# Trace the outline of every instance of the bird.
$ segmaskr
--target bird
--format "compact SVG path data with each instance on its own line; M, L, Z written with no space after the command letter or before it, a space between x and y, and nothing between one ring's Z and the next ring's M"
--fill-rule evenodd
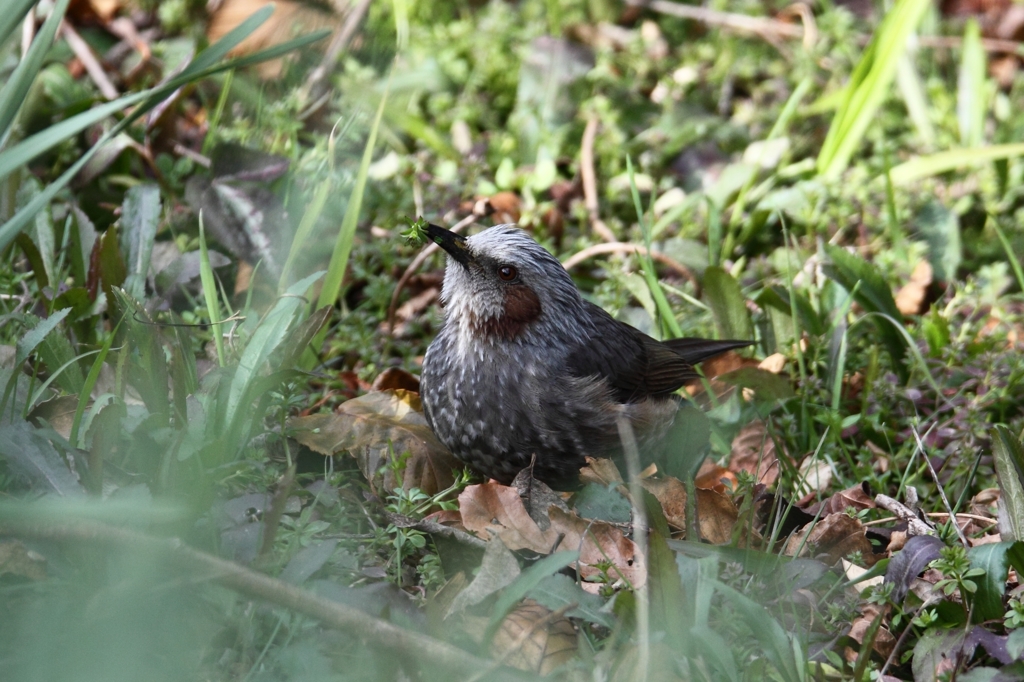
M561 263L525 231L512 224L495 225L467 238L435 224L426 224L425 235L448 254L440 298L446 319L422 359L420 394L426 422L441 443L471 469L506 486L531 464L533 477L560 491L579 487L579 472L587 457L621 457L622 448L617 421L624 416L635 430L642 449L664 437L681 406L676 390L700 377L693 365L729 350L750 345L750 341L683 338L659 341L614 317L585 299Z

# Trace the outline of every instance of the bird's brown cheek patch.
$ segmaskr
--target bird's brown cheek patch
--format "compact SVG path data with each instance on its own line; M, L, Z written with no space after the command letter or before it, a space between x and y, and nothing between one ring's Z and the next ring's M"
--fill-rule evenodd
M513 339L520 335L530 323L538 319L541 313L541 305L540 300L535 291L524 285L506 287L504 298L504 310L501 316L485 320L481 325L484 334L505 339Z

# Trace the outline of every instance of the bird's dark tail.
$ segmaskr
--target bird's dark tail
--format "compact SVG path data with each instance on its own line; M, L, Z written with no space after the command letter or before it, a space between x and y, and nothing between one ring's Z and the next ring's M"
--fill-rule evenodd
M727 351L752 345L751 341L731 340L715 340L699 338L679 338L666 340L662 342L691 365L695 365L703 361L723 353Z

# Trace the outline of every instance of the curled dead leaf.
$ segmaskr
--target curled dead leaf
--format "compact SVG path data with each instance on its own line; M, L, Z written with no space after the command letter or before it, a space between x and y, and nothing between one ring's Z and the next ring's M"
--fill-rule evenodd
M46 579L45 559L39 554L25 546L20 540L9 539L0 541L0 576L15 576L34 581L40 581Z
M812 515L828 516L832 514L845 512L848 508L857 511L876 508L876 504L873 497L867 489L866 483L862 482L845 490L835 493L824 501L818 504L807 507L803 510Z
M589 521L553 506L548 509L549 527L543 531L531 517L516 489L491 482L486 484L469 486L459 495L459 505L464 527L487 541L497 537L511 550L527 549L542 554L549 554L561 550L580 550L579 570L586 588L606 576L614 582L622 580L635 588L646 583L646 571L644 559L634 542L627 538L620 529L608 523ZM605 573L596 566L611 561L612 567Z
M758 364L758 368L768 371L774 374L779 374L784 369L786 362L786 356L781 353L774 353L763 360Z
M874 604L866 604L861 613L853 622L848 636L859 644L864 645L864 638L872 623L879 614L879 606ZM878 629L873 642L873 651L884 659L892 653L896 641L892 634L882 625ZM847 647L845 654L848 661L852 662L858 659L858 651Z
M835 513L820 519L817 523L804 529L790 538L784 554L791 556L814 556L830 566L855 552L860 552L864 560L871 561L874 555L864 527L861 521L844 513Z
M609 459L598 459L586 457L586 466L581 469L580 474L580 480L582 485L589 483L595 483L603 486L607 486L616 483L622 483L623 479L617 467L613 461Z
M290 419L286 425L295 440L319 453L330 456L347 451L356 457L359 467L375 493L380 494L400 486L407 489L416 487L431 495L451 486L454 481L454 472L463 466L434 436L421 412L418 395L407 391L397 390L371 393L343 402L334 414L320 414ZM409 452L402 480L397 480L392 469L384 466L394 457Z
M374 379L372 386L372 391L402 390L419 394L420 383L419 379L407 371L397 367L392 367L385 370Z
M302 34L325 28L336 29L339 23L338 18L309 5L285 0L274 2L275 10L268 20L261 25L229 53L234 56L245 55L284 42ZM215 42L257 11L270 3L265 0L223 0L211 17L206 34L211 43ZM260 75L266 79L276 78L282 72L282 61L278 59L262 63L259 68Z
M731 499L713 490L697 488L697 513L701 539L713 544L725 544L731 541L732 535L739 513ZM642 481L643 487L658 500L671 527L686 532L686 492L684 484L676 478L664 477L657 479L646 479Z
M532 600L527 599L520 604L502 621L492 641L491 654L494 658L516 668L540 675L547 675L573 660L578 649L577 634L572 622L558 611L552 611Z
M780 469L774 440L767 434L765 422L759 420L750 423L743 427L732 443L729 463L729 469L735 472L744 471L752 475L757 483L770 487L775 483L778 478Z
M916 315L922 313L926 307L927 290L933 280L933 268L927 260L922 260L916 266L907 284L900 289L896 296L896 306L903 315Z
M695 479L695 484L696 488L701 489L713 490L724 495L729 489L735 489L738 483L738 479L733 471L719 465L710 459L706 459L699 470Z

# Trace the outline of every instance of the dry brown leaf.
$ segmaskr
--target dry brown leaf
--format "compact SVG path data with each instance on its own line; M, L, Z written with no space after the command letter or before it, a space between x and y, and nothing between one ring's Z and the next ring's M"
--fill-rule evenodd
M862 580L857 579L867 573L869 569L866 569L843 559L841 563L844 574L849 581L853 581L852 586L859 594L870 587L882 585L886 577L880 575Z
M735 472L744 471L752 475L757 483L770 487L775 483L779 475L779 464L774 441L767 435L765 423L761 421L754 421L744 427L734 439L732 444L729 462L729 469Z
M918 263L913 272L908 283L901 288L896 296L896 306L903 315L916 315L924 312L928 288L933 280L933 271L929 261L923 260Z
M831 566L854 552L860 552L864 561L871 561L874 555L869 541L866 536L866 530L861 521L842 513L836 513L820 519L809 531L807 527L790 538L784 554L795 557L800 550L800 556L812 556L821 560Z
M636 545L616 527L606 523L586 520L553 506L547 510L551 525L544 531L531 518L516 489L492 482L470 486L459 495L459 505L464 527L486 540L497 537L511 550L527 549L542 554L548 554L558 551L580 551L580 572L584 580L597 580L602 572L594 566L610 560L614 566L608 573L613 580L623 578L634 587L642 586L646 581L645 562Z
M507 191L501 191L488 198L489 209L493 212L493 217L496 222L509 223L518 223L521 213L522 199L513 192Z
M440 287L430 287L413 296L395 310L393 330L389 332L398 337L405 337L410 330L410 322L437 301L440 291ZM381 330L387 332L389 327L388 321L382 321Z
M212 44L221 38L258 10L270 4L275 5L275 11L266 21L230 52L232 56L246 55L292 39L301 35L325 28L336 30L339 22L336 17L307 5L287 0L278 0L273 3L263 0L224 0L210 18L207 30L207 37ZM262 63L259 67L260 75L265 79L277 78L282 72L282 61L278 59Z
M736 386L720 381L714 381L715 378L743 368L755 368L760 364L756 360L742 357L734 351L729 351L705 361L700 364L700 369L711 383L712 392L722 400L737 390ZM705 381L686 386L686 391L692 396L699 396L705 393Z
M890 540L886 549L890 556L904 547L909 537L907 531L895 530L890 536Z
M780 353L774 353L763 360L758 364L758 368L768 371L774 374L779 374L784 369L786 362L786 356Z
M73 423L79 400L78 396L60 396L38 404L27 414L27 420L40 427L40 420L44 420L58 433L66 439L70 438Z
M418 394L419 393L420 383L419 379L407 371L397 367L392 367L385 370L374 379L372 386L372 391L402 390Z
M848 636L859 644L863 644L864 637L871 624L880 612L877 604L866 604L863 608L862 612L853 622ZM873 644L873 651L883 658L887 658L891 653L895 645L895 638L883 625L878 628ZM859 652L847 646L844 653L848 661L852 662L856 660Z
M815 495L828 489L831 485L833 473L831 465L826 461L817 458L812 455L804 459L799 468L800 479L796 487L796 492L802 498L797 502L798 506L805 507L813 500Z
M723 494L730 489L735 490L738 483L736 475L730 470L719 465L710 459L706 459L699 470L695 479L695 484L696 488L701 489L713 490Z
M588 457L586 459L586 466L580 470L580 478L581 484L594 483L604 486L610 485L614 483L623 483L623 479L614 462L609 459L599 459Z
M293 418L287 423L293 439L328 457L347 450L356 457L359 466L375 493L380 494L401 486L407 489L417 487L430 496L449 487L454 481L453 471L464 467L434 436L420 410L418 395L407 391L398 390L370 393L342 403L334 414L324 414ZM399 456L410 452L401 482L396 479L390 467L382 469L392 456Z
M578 649L577 634L575 628L569 619L531 600L523 600L502 622L495 634L491 646L491 654L493 658L513 667L540 675L546 675L573 660Z
M34 581L40 581L46 579L45 559L40 555L29 549L19 540L6 539L0 541L0 576L9 575L25 578Z
M713 490L697 488L697 514L701 538L712 544L725 544L731 541L732 533L738 517L738 512L731 499ZM674 528L686 532L686 492L684 484L677 479L670 477L656 479L646 479L641 482L644 488L658 500L669 524Z
M96 20L106 23L110 21L125 3L120 0L72 0L69 5L67 13L69 17L73 17L78 22L84 22Z
M858 511L866 509L872 509L876 507L874 499L866 489L866 483L861 483L845 490L835 493L823 502L803 509L809 514L814 515L826 516L837 513L841 513L850 508Z

